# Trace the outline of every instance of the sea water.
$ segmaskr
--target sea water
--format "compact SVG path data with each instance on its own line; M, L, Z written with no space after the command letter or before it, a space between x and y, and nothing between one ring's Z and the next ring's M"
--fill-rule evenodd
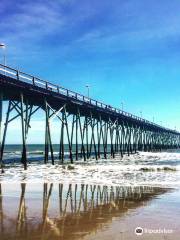
M37 145L28 145L28 168L25 172L21 163L20 164L21 150L21 145L7 145L5 149L4 159L5 167L5 173L0 175L0 181L3 182L45 182L55 182L78 183L91 184L112 185L135 186L140 186L145 185L147 186L180 187L180 151L148 152L138 152L129 156L126 154L122 157L118 154L116 154L114 159L109 155L107 159L104 158L97 160L93 157L84 162L81 156L78 161L74 160L74 164L70 164L68 160L68 145L65 145L65 155L67 159L63 165L58 159L59 145L53 145L54 152L56 160L54 165L51 164L51 160L46 164L43 163L44 149L44 145Z

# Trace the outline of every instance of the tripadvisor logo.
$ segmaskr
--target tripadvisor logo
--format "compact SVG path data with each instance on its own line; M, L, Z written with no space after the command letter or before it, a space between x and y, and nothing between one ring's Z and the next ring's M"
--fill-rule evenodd
M143 228L139 227L138 226L135 230L135 234L138 235L142 235L143 233Z

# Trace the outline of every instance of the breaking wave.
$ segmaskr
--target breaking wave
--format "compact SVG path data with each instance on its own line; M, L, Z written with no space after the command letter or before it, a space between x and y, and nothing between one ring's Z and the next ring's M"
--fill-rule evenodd
M173 187L180 186L180 153L176 152L163 152L159 153L140 152L129 156L125 155L122 159L118 154L115 159L102 159L97 161L93 159L89 160L86 162L78 161L74 164L66 164L62 165L58 164L52 165L49 163L45 165L42 161L33 162L28 166L28 170L24 171L22 165L16 162L6 165L5 169L5 173L0 175L0 182L15 182L19 181L30 182L59 182L92 184L113 185L136 186L140 185ZM36 156L43 153L43 152L36 151L32 153ZM11 156L15 156L14 152Z

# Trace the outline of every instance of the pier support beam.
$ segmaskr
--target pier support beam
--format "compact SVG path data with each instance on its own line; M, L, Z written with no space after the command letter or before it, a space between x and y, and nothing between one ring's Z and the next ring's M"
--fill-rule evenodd
M45 108L46 120L45 135L45 163L49 162L48 161L49 149L50 147L51 159L53 166L54 164L54 158L53 149L51 137L50 126L50 121L49 123L50 117L50 111L49 106L46 100L45 101Z
M22 137L22 146L23 144L22 148L23 146L22 151L22 157L21 162L22 162L24 166L24 170L27 170L27 156L26 141L26 137L25 132L26 126L25 128L26 122L24 120L24 99L23 94L20 95L21 101L20 106L21 110L21 114L20 112L21 117L21 121Z
M67 136L68 143L69 149L69 154L71 163L73 163L72 149L70 137L68 124L67 115L66 109L64 106L64 119L66 128ZM71 134L73 134L72 132Z
M12 109L12 105L11 101L9 101L8 108L6 116L6 118L4 126L4 131L2 141L1 147L0 158L2 172L4 171L3 168L4 167L3 164L3 159L4 149L6 137L8 123L9 119L9 115L13 108Z
M84 161L86 161L86 156L84 142L83 135L83 131L81 121L81 116L79 108L77 111L78 115L79 125L80 130L80 134L82 146L82 150Z

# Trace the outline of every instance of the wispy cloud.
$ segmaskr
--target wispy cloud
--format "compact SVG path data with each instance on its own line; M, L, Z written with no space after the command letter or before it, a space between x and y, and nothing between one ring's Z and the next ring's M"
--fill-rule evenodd
M176 23L180 21L180 14L173 14L170 7L168 12L169 1L159 9L161 4L154 1L150 4L143 2L121 1L120 5L118 1L112 2L106 1L102 2L92 1L76 1L72 0L46 1L36 0L33 4L29 1L21 1L17 3L12 7L12 2L3 0L2 4L1 13L2 19L0 23L1 33L1 37L12 46L17 45L13 52L21 48L27 51L29 46L32 51L37 51L38 55L42 51L41 46L47 46L53 50L54 49L61 51L64 47L68 47L68 51L78 49L89 52L91 50L94 55L94 51L103 51L112 53L119 50L130 52L134 50L146 49L149 45L156 48L162 42L180 35L179 25ZM150 5L147 12L145 5Z
M15 38L22 38L24 37L34 39L34 40L44 36L46 34L55 31L56 29L60 29L63 24L63 19L62 17L56 9L51 6L45 5L43 5L37 2L32 5L30 2L18 6L15 12L6 16L4 16L3 20L1 23L1 28L4 35L5 36L9 36Z

